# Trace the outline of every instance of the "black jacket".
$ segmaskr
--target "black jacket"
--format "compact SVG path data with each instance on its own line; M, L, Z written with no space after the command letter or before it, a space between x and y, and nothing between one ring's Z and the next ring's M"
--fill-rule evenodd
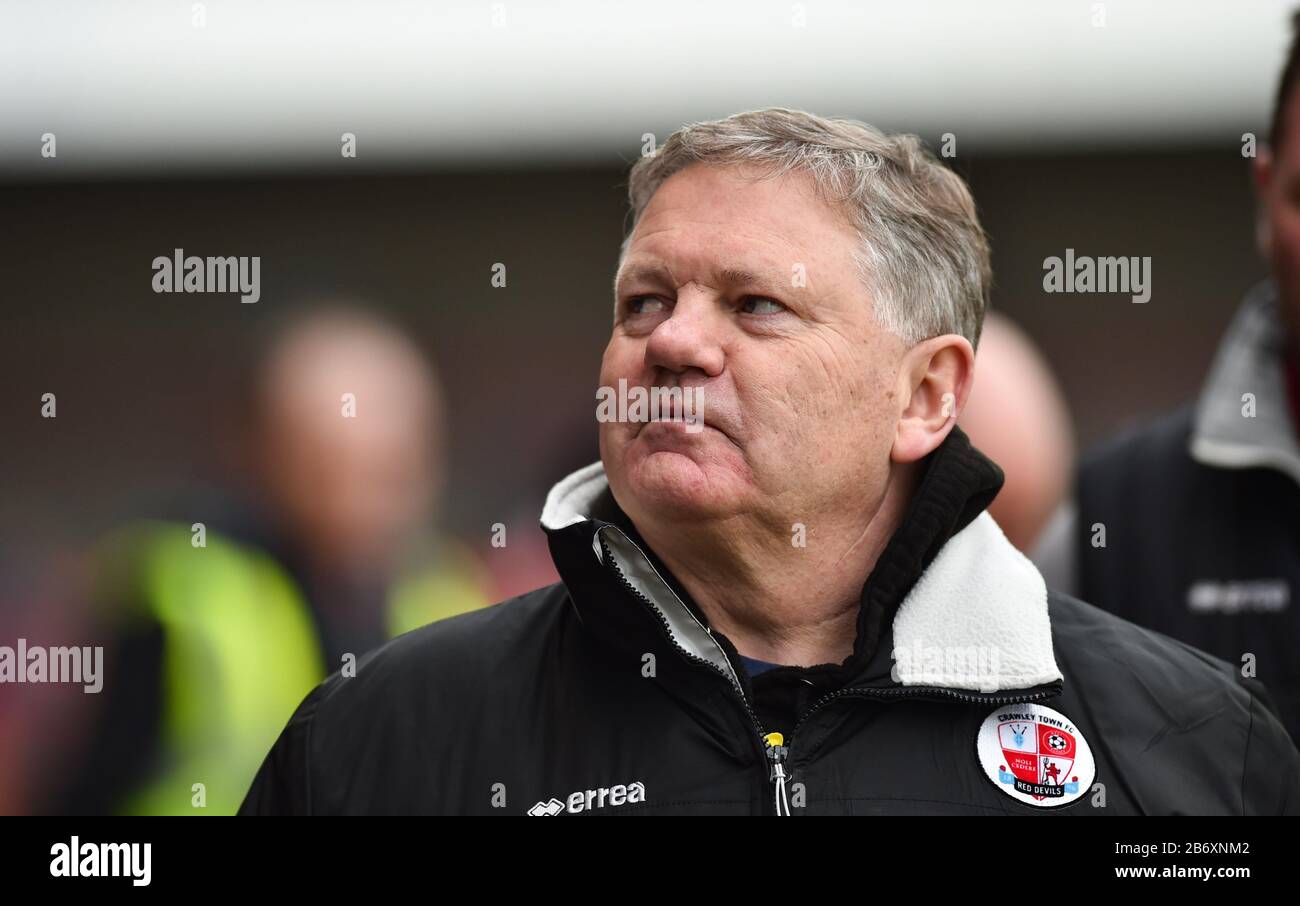
M1300 485L1277 469L1220 469L1195 461L1187 451L1193 425L1188 409L1137 432L1124 435L1092 454L1080 470L1077 495L1080 526L1106 525L1106 547L1093 547L1086 530L1076 535L1079 593L1123 618L1168 634L1222 658L1249 667L1268 688L1293 739L1300 739L1300 659L1295 655L1300 638L1300 602L1293 600L1294 589L1300 589Z
M854 653L841 664L771 670L750 679L733 645L713 629L614 504L599 464L581 470L552 489L542 518L563 583L407 634L362 658L355 677L332 676L305 700L264 762L240 813L661 814L977 814L1294 813L1300 810L1300 757L1262 698L1225 663L1069 598L1048 594L1039 574L982 512L1001 485L1001 472L955 431L930 458L909 511L864 586Z
M1293 739L1300 740L1300 600L1300 444L1287 395L1284 362L1285 336L1272 283L1264 283L1250 292L1227 332L1198 403L1124 433L1091 452L1079 467L1073 513L1061 514L1037 556L1057 586L1137 624L1162 632L1253 672L1266 685Z

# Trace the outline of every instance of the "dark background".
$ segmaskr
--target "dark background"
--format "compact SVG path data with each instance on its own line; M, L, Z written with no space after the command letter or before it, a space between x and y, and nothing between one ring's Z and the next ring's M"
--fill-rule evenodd
M9 402L2 471L6 549L92 536L125 508L176 483L209 477L219 466L221 443L208 426L238 388L242 351L282 307L319 297L350 296L396 316L436 359L450 402L452 464L447 526L461 533L487 532L496 515L525 505L539 512L543 495L562 469L597 457L591 407L612 304L611 284L626 214L624 167L598 170L465 171L354 177L8 185L0 193L12 230L0 249L5 291L3 382ZM1022 325L1039 344L1066 393L1081 445L1087 446L1126 422L1193 398L1236 301L1265 270L1255 251L1249 173L1237 136L1225 136L1222 148L1051 156L988 156L954 162L971 184L994 249L994 306ZM154 294L151 261L179 245L192 255L261 255L262 297L255 305L221 294ZM1123 294L1045 294L1042 261L1068 248L1080 255L1151 255L1153 293L1144 305ZM59 419L41 419L39 400L42 392L58 393ZM508 286L491 287L491 266L506 263Z

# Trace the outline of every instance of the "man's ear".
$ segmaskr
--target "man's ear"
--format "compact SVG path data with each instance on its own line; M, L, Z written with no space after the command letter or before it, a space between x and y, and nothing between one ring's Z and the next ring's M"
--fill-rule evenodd
M974 353L968 340L955 334L947 334L918 343L905 353L899 372L899 399L903 402L890 458L896 463L909 463L919 461L937 447L948 435L968 397L974 375Z

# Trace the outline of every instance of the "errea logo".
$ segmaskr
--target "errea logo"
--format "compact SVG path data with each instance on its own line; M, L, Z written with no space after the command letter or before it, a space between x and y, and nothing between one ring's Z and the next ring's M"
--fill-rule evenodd
M525 813L530 816L554 816L566 811L571 814L575 814L596 808L611 807L646 801L645 785L639 781L626 785L619 784L612 787L576 791L570 794L564 802L554 798L544 802L538 802Z
M1285 579L1260 579L1241 581L1198 581L1188 588L1187 605L1189 610L1195 613L1227 613L1258 612L1271 613L1285 610L1290 603L1290 587Z

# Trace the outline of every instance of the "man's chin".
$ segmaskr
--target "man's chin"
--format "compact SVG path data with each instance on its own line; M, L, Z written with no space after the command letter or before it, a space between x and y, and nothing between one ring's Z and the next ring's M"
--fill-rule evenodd
M637 507L660 518L702 518L723 514L724 507L735 508L739 489L734 487L735 476L715 463L702 462L685 452L659 450L632 456L627 465L626 479L629 491L636 499Z

